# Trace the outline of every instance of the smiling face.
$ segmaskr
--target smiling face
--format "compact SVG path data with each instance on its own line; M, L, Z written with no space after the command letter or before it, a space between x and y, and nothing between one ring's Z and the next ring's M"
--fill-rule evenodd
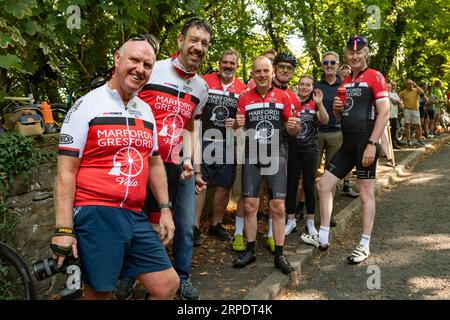
M267 57L261 56L254 61L251 74L255 82L256 86L260 92L264 92L268 90L271 86L273 74L273 68L272 63Z
M237 61L237 56L234 54L224 54L219 64L219 76L224 83L228 83L232 81L233 81L238 66Z
M301 99L303 100L309 97L311 93L313 90L313 80L310 78L306 77L302 77L299 82L298 87L298 92Z
M279 61L275 67L275 74L276 80L282 84L287 84L291 79L293 75L294 70L294 66L290 63L285 61Z
M115 72L113 76L113 83L117 85L112 87L117 90L122 97L126 99L140 90L147 82L151 74L156 58L153 48L145 41L128 41L120 50L116 52L114 56L115 60Z
M322 69L324 72L325 76L335 76L337 73L338 68L339 64L337 57L332 54L329 54L322 58Z
M178 57L182 65L190 72L196 72L199 70L200 64L205 57L208 51L210 43L210 35L206 29L201 27L193 26L189 28L185 36L181 35L178 36L179 55Z
M361 71L364 70L367 66L368 52L368 48L366 47L362 47L364 48L354 51L347 48L345 50L345 54L347 62L355 73L356 74Z

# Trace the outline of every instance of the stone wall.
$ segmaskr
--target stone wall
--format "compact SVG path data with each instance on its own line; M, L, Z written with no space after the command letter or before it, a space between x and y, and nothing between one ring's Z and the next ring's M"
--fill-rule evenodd
M17 251L24 259L31 272L32 268L32 263L51 256L51 252L49 248L50 238L54 228L54 215L53 190L56 173L56 162L52 161L33 169L30 176L26 181L19 177L14 180L9 193L8 206L21 217L20 222L17 228L15 242ZM38 282L32 275L39 299L46 299L51 294L56 293L62 288L65 281L65 276L59 275L46 280Z

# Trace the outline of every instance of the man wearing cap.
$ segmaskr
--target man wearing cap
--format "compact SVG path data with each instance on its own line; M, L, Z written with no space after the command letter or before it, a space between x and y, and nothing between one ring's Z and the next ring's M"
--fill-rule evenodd
M339 97L335 97L333 105L335 116L341 119L341 125L343 136L343 144L331 160L318 185L318 189L320 201L321 223L319 234L315 244L322 252L329 247L329 228L332 209L332 194L338 182L356 165L357 173L357 181L361 202L362 237L358 246L347 258L349 263L356 264L366 260L370 254L369 246L375 215L375 199L374 190L376 175L376 166L380 151L378 143L389 118L389 99L387 84L383 75L374 69L368 68L367 64L369 52L365 38L358 36L353 36L348 40L344 55L352 70L352 76L345 78L340 86L346 89L345 104Z

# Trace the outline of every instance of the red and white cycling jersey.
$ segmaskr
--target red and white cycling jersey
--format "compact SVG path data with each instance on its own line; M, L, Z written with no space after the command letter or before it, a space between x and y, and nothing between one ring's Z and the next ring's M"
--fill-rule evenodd
M216 129L221 131L221 137L215 137L215 141L225 140L226 133L225 128L225 120L229 118L236 118L237 108L237 103L239 96L247 87L240 79L235 78L231 85L224 90L221 80L217 72L215 72L203 76L203 78L206 82L209 88L208 95L208 99L201 118L202 122L202 131L204 140L208 140L205 136L205 132L210 129Z
M155 122L152 112L140 98L134 96L125 107L122 99L116 90L111 90L106 84L78 99L65 118L61 131L59 149L59 155L82 158L76 180L76 188L74 206L98 205L122 208L141 211L144 203L149 174L148 169L148 156L158 155L158 144L154 136L157 132L155 126Z
M157 61L148 82L140 92L139 97L147 103L151 108L155 117L158 133L158 143L161 156L164 162L177 164L180 163L180 155L183 139L183 131L187 126L190 119L199 117L206 103L208 95L208 87L202 78L196 74L189 78L181 76L174 67L174 58L170 58L162 61Z
M379 72L370 68L366 68L357 75L355 79L351 77L346 77L342 82L340 87L345 87L346 91L346 102L342 114L341 122L342 132L372 132L373 130L376 118L376 100L387 99L388 101L389 93L388 87L384 76Z
M267 148L265 155L271 155L271 143L278 142L278 152L278 156L286 158L286 146L287 142L285 134L283 134L284 128L284 124L292 115L292 104L289 95L283 90L273 87L272 86L263 98L256 88L248 91L241 95L238 101L238 110L239 114L245 115L245 129L253 134L251 139L257 142L256 149L256 153L250 151L250 137L247 131L245 151L245 156L258 157L260 148ZM273 139L279 139L274 142Z

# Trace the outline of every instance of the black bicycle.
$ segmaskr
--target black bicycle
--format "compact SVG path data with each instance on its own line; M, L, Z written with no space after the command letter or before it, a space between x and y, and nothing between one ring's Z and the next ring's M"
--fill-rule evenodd
M0 300L36 300L35 288L29 271L23 259L10 247L4 243L0 242Z

